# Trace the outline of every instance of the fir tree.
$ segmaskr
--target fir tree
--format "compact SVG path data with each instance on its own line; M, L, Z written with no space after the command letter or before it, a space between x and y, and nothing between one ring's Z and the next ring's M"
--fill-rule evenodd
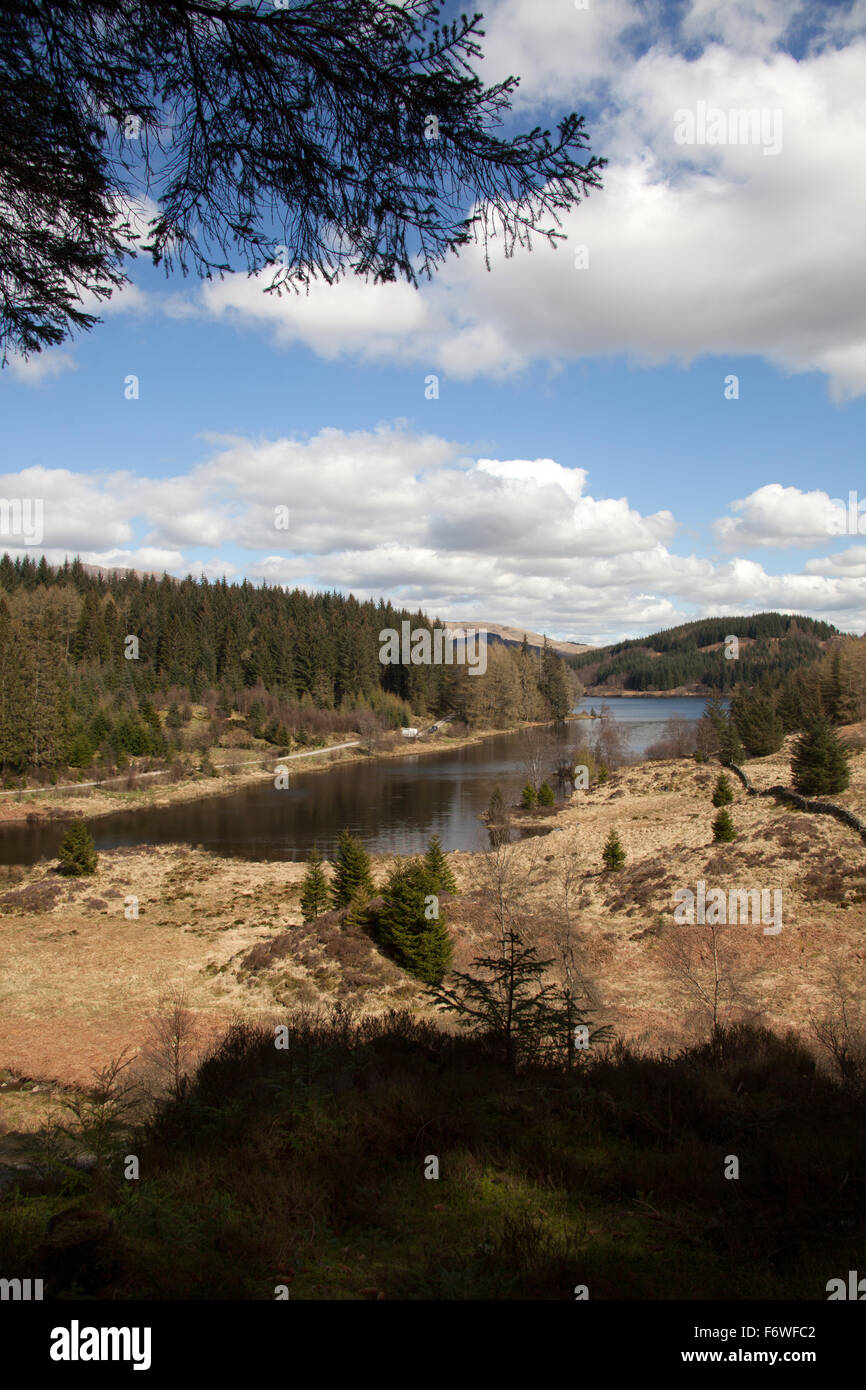
M823 719L813 722L794 747L791 765L794 785L801 794L808 796L832 795L844 791L849 785L850 771L848 754L828 720Z
M732 715L736 730L749 757L764 757L781 749L784 738L784 726L776 711L773 697L769 692L756 690L737 693L732 705Z
M717 778L712 797L712 803L714 807L719 808L732 803L734 798L731 784L727 776L723 773Z
M833 724L839 724L843 722L844 699L840 652L838 648L833 651L830 661L830 667L821 684L821 694L823 706L829 721Z
M528 781L523 790L521 797L521 805L526 810L531 810L535 806L537 798L536 792L533 786Z
M400 863L393 870L383 891L383 903L377 915L376 936L378 942L404 968L429 985L439 985L451 962L451 944L440 908L433 878L424 861L415 859Z
M365 887L361 886L354 892L343 917L343 927L364 930L369 926L369 909L370 893Z
M542 976L552 961L539 959L535 946L526 946L517 930L508 930L503 937L500 954L477 957L472 961L473 968L485 975L452 972L447 989L444 985L433 992L438 1007L456 1013L461 1025L486 1035L499 1050L502 1059L511 1069L536 1057L549 1037L555 988L552 984L543 985Z
M743 759L743 749L729 709L724 706L721 696L716 694L708 701L704 711L704 717L712 727L717 741L720 760L723 765L729 766L733 763L739 764Z
M291 288L361 270L384 282L428 278L475 233L485 246L499 234L507 247L551 231L600 181L605 160L589 155L585 119L572 112L559 118L553 138L539 127L502 139L499 132L511 110L518 79L504 74L478 75L482 15L462 16L446 23L439 3L392 4L387 0L319 0L314 4L209 4L186 0L144 6L80 0L55 8L47 28L40 4L3 5L4 103L0 116L0 182L5 230L0 247L0 356L36 353L99 321L91 308L125 283L131 230L118 216L118 190L149 189L157 210L141 240L153 262L206 276L241 266L268 274L274 288ZM134 158L125 150L124 125L137 121ZM274 265L274 244L287 243L285 266ZM423 139L425 123L433 121L436 138Z
M86 768L91 763L96 750L89 736L84 730L73 736L68 754L68 765L73 768Z
M549 707L550 712L554 720L564 720L569 712L572 703L565 663L550 647L545 636L544 640L538 686Z
M744 752L734 721L729 717L726 721L720 736L720 759L724 766L739 765L744 759Z
M370 859L360 840L347 829L343 829L339 836L334 876L330 890L333 907L348 907L354 898L360 893L368 898L373 896L374 889L370 869Z
M801 692L797 683L789 677L785 680L777 700L776 709L786 734L802 729L804 722L804 715Z
M322 865L321 854L315 845L308 856L305 875L303 881L300 902L304 923L313 922L328 909L330 895L328 882Z
M430 875L433 886L431 891L437 894L442 893L457 894L457 888L456 881L442 849L439 834L434 834L430 840L424 858L424 863Z
M85 821L78 818L70 824L61 841L58 852L59 862L59 870L63 875L74 876L90 875L95 872L98 858L93 839Z
M738 836L732 819L728 810L722 806L713 822L713 838L716 843L726 843L734 841Z
M541 785L538 791L537 797L539 805L547 807L555 805L555 795L552 789L546 780Z
M611 1041L613 1037L613 1028L607 1024L592 1028L591 1023L592 1013L566 982L556 986L549 997L544 1000L545 1022L544 1052L571 1068L594 1043ZM583 1041L578 1043L577 1029L586 1029Z
M626 861L626 855L616 830L611 829L603 850L602 856L605 867L608 871L618 871L623 867Z

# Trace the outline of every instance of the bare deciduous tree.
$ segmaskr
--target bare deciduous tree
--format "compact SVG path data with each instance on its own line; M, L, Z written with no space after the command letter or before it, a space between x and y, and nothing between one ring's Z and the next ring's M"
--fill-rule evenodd
M560 978L559 993L559 1010L562 1020L566 1044L567 1064L572 1067L579 1049L576 1040L576 1027L586 1024L589 1010L596 1011L601 1005L596 986L586 972L578 951L578 931L574 904L579 878L579 868L569 859L564 866L560 880L561 894L556 930ZM611 1035L610 1026L605 1025L592 1031L587 1028L587 1042L607 1041Z
M555 745L547 730L540 728L531 728L524 731L521 748L523 765L527 781L536 789L547 776L554 754Z
M539 866L538 853L534 846L528 852L526 846L502 842L494 845L481 858L478 886L487 901L491 904L502 948L509 931L522 931L527 908L527 896L536 879Z
M122 1152L127 1133L144 1114L144 1099L139 1081L127 1070L135 1059L129 1049L125 1049L100 1069L93 1068L94 1083L83 1091L70 1093L61 1103L61 1110L68 1118L62 1118L55 1113L46 1129L43 1142L49 1161L63 1168L75 1160L91 1169L94 1181L99 1185L106 1177L110 1168Z
M715 1044L719 1041L726 1025L733 1021L737 1013L753 1014L753 1006L747 990L747 976L736 955L732 933L742 928L724 924L701 923L692 925L677 925L662 946L662 959L668 973L676 984L684 1000L690 1006L690 1021L709 1030L710 1038Z
M866 1079L866 1006L863 1001L861 982L854 983L851 974L841 959L837 958L827 965L828 1004L820 1014L811 1011L809 1018L810 1029L816 1040L833 1061L841 1078L848 1083L859 1085Z
M181 987L171 987L161 996L149 1019L149 1033L139 1057L139 1064L144 1083L151 1096L168 1095L179 1099L186 1092L189 1076L194 1067L200 1051L201 1031L198 1019L189 1006L185 990Z
M614 719L608 705L602 704L600 714L594 725L595 736L594 741L594 755L597 763L611 770L619 767L628 760L628 740L620 724Z

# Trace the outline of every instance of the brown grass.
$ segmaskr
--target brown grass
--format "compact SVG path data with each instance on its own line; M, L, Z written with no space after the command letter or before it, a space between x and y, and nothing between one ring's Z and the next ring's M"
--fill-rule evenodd
M126 1044L141 1045L148 1016L167 989L183 987L190 1006L213 1031L239 1013L264 1017L297 1003L326 1006L347 998L368 1015L399 1005L429 1012L424 991L380 953L362 931L344 929L334 913L311 926L300 923L301 863L248 863L174 845L103 852L94 878L62 883L42 865L0 882L0 1065L30 1076L80 1084ZM736 791L731 812L740 837L730 846L712 845L711 775L699 765L683 760L624 768L592 792L581 792L553 818L554 834L511 847L526 894L520 920L545 957L554 955L563 873L570 864L576 876L573 900L579 955L604 1004L600 1021L611 1021L620 1035L662 1046L684 1041L683 1004L664 966L664 939L685 928L673 924L674 891L703 879L711 886L783 889L782 934L765 936L759 924L736 927L733 946L763 1021L774 1028L798 1027L823 1004L822 965L837 956L857 983L863 980L866 907L858 887L866 883L866 846L844 825ZM447 908L456 968L462 970L496 939L496 926L481 890L482 856L457 852L449 857L462 893ZM611 828L619 832L628 859L623 872L603 872L601 849ZM749 763L754 780L787 781L779 756ZM866 754L856 756L850 797L866 802ZM394 858L382 855L373 864L380 885ZM129 894L139 898L139 919L123 917Z

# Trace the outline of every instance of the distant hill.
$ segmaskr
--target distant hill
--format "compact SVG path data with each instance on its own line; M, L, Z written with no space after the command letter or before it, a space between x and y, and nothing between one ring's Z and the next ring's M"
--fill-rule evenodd
M543 649L544 636L529 629L476 620L463 622L443 621L441 625L449 629L459 629L465 627L484 630L488 635L510 647L520 647L525 635L528 645L532 648ZM564 657L575 656L598 650L590 645L548 638L548 643L551 648Z
M166 577L174 583L178 582L173 576L164 571L141 570L126 566L109 566L95 565L79 561L80 567L86 574L100 578L124 578L130 576L140 579L151 578L161 580Z
M753 615L702 619L652 634L566 657L591 695L608 693L661 691L703 694L743 682L749 685L767 676L774 685L786 674L818 660L828 645L843 635L833 625L800 615L785 615L772 612ZM725 656L726 638L737 636L740 650L736 661Z

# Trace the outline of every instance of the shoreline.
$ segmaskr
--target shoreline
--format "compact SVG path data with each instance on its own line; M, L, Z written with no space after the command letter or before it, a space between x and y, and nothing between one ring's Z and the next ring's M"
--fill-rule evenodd
M423 738L372 751L359 740L344 741L335 745L282 755L267 770L260 766L265 750L240 763L224 763L217 778L197 773L172 784L158 779L167 777L167 770L153 772L129 770L103 782L68 783L62 787L28 788L6 792L0 799L0 826L69 821L80 817L90 822L123 811L163 809L173 805L224 795L273 777L280 766L303 760L305 772L320 773L356 762L427 756L474 746L490 738L515 734L528 729L549 727L554 721L528 721L509 728L478 730L455 739ZM623 698L680 698L676 692L621 692ZM569 712L564 723L595 722L600 716L585 710ZM130 775L152 780L152 784L128 789L111 785ZM226 750L209 749L210 756ZM587 694L583 699L601 699Z
M366 1015L404 1007L425 1016L426 996L416 980L398 969L362 930L303 922L300 901L305 862L247 860L176 842L104 850L93 878L60 880L46 863L30 864L9 889L0 919L0 961L9 981L8 1005L0 1031L0 1081L26 1076L40 1085L87 1085L91 1072L129 1045L144 1046L153 1013L168 989L181 988L202 1029L220 1029L240 1010L253 1018L280 1017L293 1006L326 1009L346 999ZM620 769L604 784L559 803L546 815L511 816L511 823L530 833L508 847L528 926L543 958L554 955L565 874L572 872L580 915L579 946L605 1015L624 1037L652 1034L660 1046L679 1045L682 1001L675 981L667 975L658 947L677 932L675 889L707 879L731 889L756 882L756 855L761 854L760 877L785 893L784 932L767 938L756 921L741 924L727 942L757 991L756 1007L786 1029L813 1006L816 961L837 951L858 971L866 909L866 846L841 824L733 788L737 840L721 849L713 840L711 791L717 769L676 758ZM459 890L446 907L457 970L465 970L497 933L486 849L445 851ZM759 788L787 781L791 740L777 754L751 761L750 773ZM866 749L856 754L847 805L866 815ZM615 876L603 870L602 853L611 828L618 831L627 855L626 866ZM377 890L401 855L384 852L370 855ZM130 891L136 895L140 926L130 926L123 909ZM31 1102L0 1093L0 1108L43 1104L43 1095ZM841 858L851 887L837 878ZM59 1030L66 1041L60 1053L54 1044Z
M634 699L677 699L688 698L708 700L712 697L712 691L697 691L686 689L636 691L626 690L596 690L587 690L582 699L587 700L602 700L615 698Z
M373 751L364 748L360 740L276 758L270 769L261 768L261 756L255 759L256 767L242 764L215 777L198 775L170 784L154 782L152 786L124 790L110 787L109 782L81 784L81 792L76 795L76 784L70 784L59 794L56 788L32 788L10 793L6 805L0 800L0 826L68 821L80 817L89 821L124 811L164 809L168 806L225 795L264 780L272 780L279 767L303 758L306 772L320 773L357 762L387 760L449 752L476 745L489 738L518 733L525 729L547 727L552 721L536 721L505 729L480 730L450 741L407 741L408 745ZM122 776L165 777L167 772L151 773L130 770ZM30 802L19 802L13 798L18 795L34 799ZM569 719L590 719L590 715L569 715Z

